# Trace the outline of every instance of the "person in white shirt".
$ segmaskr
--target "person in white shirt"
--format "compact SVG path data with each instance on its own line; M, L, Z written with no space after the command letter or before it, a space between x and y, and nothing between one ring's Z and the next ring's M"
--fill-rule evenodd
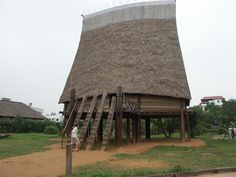
M72 144L75 144L75 150L79 150L79 139L77 133L78 133L78 129L76 124L74 124L72 129L71 136L72 140Z

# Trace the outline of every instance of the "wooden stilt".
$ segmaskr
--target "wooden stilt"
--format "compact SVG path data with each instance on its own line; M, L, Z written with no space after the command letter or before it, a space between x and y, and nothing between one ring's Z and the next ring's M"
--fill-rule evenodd
M180 139L182 143L185 142L185 126L184 115L184 111L182 108L181 112L180 125Z
M122 89L119 85L119 87L117 87L117 102L116 107L115 124L115 138L116 146L118 147L122 145L122 134L123 124L122 126L123 122L123 102L122 93Z
M137 119L137 143L141 142L141 120L139 116Z
M191 130L190 129L189 118L187 110L185 114L186 120L186 122L188 134L188 140L191 141Z
M136 132L135 123L135 119L136 118L132 117L132 142L130 142L134 144L136 141Z
M150 125L150 118L146 118L145 121L145 125L146 135L146 139L148 139L149 140L151 136Z
M63 113L64 117L63 124L63 129L65 127L68 116L67 118L66 113L68 105L66 102L64 105ZM62 130L61 135L61 148L63 149L64 148L64 144L63 144L65 136L65 135Z
M130 141L130 118L127 118L127 127L126 131L127 135L127 142L129 145Z

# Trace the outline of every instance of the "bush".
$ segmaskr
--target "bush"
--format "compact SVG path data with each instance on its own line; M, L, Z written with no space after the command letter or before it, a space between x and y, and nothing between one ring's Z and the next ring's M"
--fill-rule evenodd
M54 122L47 120L35 120L22 118L18 117L19 118L1 118L0 121L0 132L3 133L43 133L46 127L52 125L56 127L60 130L62 129L62 124L60 123Z
M47 126L44 131L45 134L59 134L59 130L56 126L52 125L48 126Z

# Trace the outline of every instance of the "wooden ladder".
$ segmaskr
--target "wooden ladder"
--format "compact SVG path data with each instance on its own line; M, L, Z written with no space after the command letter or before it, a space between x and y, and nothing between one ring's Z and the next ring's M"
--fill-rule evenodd
M112 98L111 105L109 111L108 117L107 119L105 128L104 133L103 139L102 148L103 151L107 150L109 142L109 138L111 130L113 117L114 115L116 103L116 98L114 95Z
M89 124L93 114L95 106L97 102L97 95L93 97L89 110L87 114L84 122L83 127L79 136L80 145L80 149L82 149L85 143L86 137L87 132Z
M80 120L82 116L85 104L87 100L87 97L86 96L84 97L83 98L78 111L75 119L74 124L80 125L79 124Z
M63 134L64 134L69 131L71 131L72 125L73 127L74 118L73 114L75 113L77 107L78 101L79 100L76 100L70 113L69 117L63 130Z
M95 140L97 136L98 127L99 127L101 120L104 107L104 103L107 96L107 92L105 91L104 90L103 95L101 99L100 106L96 114L96 115L93 125L92 129L91 134L88 139L87 144L88 142L86 149L87 150L91 150L94 144Z

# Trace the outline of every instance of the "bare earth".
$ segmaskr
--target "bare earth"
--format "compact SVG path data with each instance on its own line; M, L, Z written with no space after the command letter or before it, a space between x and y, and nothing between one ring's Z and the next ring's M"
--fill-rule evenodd
M50 145L50 149L43 152L38 152L20 156L12 157L0 160L0 177L56 177L64 174L65 170L65 149L61 149L59 144ZM170 140L168 141L148 142L144 142L137 145L126 145L120 148L112 150L108 152L98 151L78 151L73 152L73 167L76 167L100 161L107 161L111 165L130 168L149 167L156 168L160 168L167 167L168 164L161 162L153 162L141 160L127 160L117 159L113 157L114 154L119 153L123 153L136 154L148 151L149 150L158 145L173 146L173 145L178 146L204 146L205 142L198 140L192 140L192 142L180 143L175 140Z

